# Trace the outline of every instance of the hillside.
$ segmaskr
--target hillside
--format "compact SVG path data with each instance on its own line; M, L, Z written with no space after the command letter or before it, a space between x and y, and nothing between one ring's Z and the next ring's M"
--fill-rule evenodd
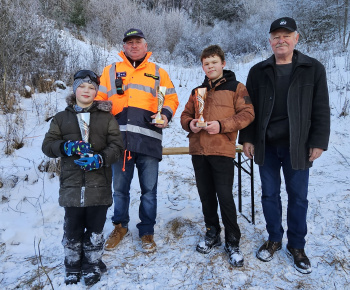
M133 179L131 191L130 224L131 235L113 252L105 253L104 259L109 270L92 289L346 289L350 282L350 222L350 185L349 180L350 158L350 135L349 116L339 117L348 96L350 82L347 56L332 56L332 52L315 52L319 59L323 60L327 68L332 110L331 140L329 150L316 162L310 172L308 228L306 251L313 265L313 272L309 275L299 274L292 266L283 249L274 260L267 264L257 260L254 253L267 236L260 201L261 192L258 170L255 166L255 204L256 224L252 225L239 214L238 220L242 231L241 249L245 257L245 266L241 269L232 268L221 246L208 255L201 255L195 251L195 246L205 232L201 211L201 206L196 189L190 156L165 156L160 165L158 193L158 215L154 238L159 248L155 254L143 254L135 225L138 221L139 189L137 177ZM41 143L49 125L44 119L65 107L65 96L71 91L70 87L47 93L35 93L31 99L20 98L21 118L23 125L24 146L10 155L2 155L0 165L1 194L0 213L0 284L2 289L82 289L82 284L68 287L64 285L63 248L60 243L63 233L63 209L58 206L58 175L47 171L48 160L41 151ZM181 128L179 118L192 88L201 83L204 76L200 67L185 68L159 64L168 71L179 95L180 106L169 128L165 130L163 146L167 147L188 146L186 134ZM234 70L239 80L245 82L249 67L264 58L267 54L242 62L228 62L228 68ZM243 211L248 217L250 212L248 178L244 176L244 192ZM13 121L10 115L1 115L1 134L5 134L7 122ZM112 229L110 207L104 231L106 236ZM284 191L281 198L286 207L286 195ZM235 176L235 196L237 204L237 185ZM108 57L114 61L115 52ZM0 140L1 145L6 142Z

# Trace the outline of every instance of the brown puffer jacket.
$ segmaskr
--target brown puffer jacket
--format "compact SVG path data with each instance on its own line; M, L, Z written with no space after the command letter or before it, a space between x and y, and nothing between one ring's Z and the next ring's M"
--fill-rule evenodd
M220 134L209 135L204 129L197 133L190 132L189 124L192 119L199 119L198 107L196 99L197 97L197 88L193 90L189 99L181 116L181 124L184 130L188 131L189 143L189 153L192 155L214 155L225 156L235 158L236 141L238 130L242 129L249 125L254 119L254 109L245 86L236 80L235 75L232 71L224 70L224 74L222 78L213 84L210 80L206 77L201 87L207 87L207 95L204 107L204 112L203 116L206 121L219 121L221 127Z
M123 143L118 123L110 112L112 106L111 102L101 101L94 101L93 105L87 110L90 112L90 130L89 139L95 154L101 154L103 161L103 166L97 170L88 171L86 172L73 162L80 157L77 154L70 157L66 156L62 150L62 144L68 140L77 141L82 140L80 131L76 115L78 113L74 110L75 96L72 95L67 98L68 107L63 111L56 114L52 119L49 130L46 134L42 146L42 151L49 157L54 158L61 157L61 170L60 179L59 202L60 206L67 207L82 207L104 205L112 205L112 192L111 188L112 176L111 164L119 159L123 151ZM81 189L85 186L85 191Z

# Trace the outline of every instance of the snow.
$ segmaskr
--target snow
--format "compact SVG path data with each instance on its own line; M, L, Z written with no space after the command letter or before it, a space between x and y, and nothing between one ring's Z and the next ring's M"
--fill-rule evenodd
M195 251L196 245L204 238L205 230L199 197L196 188L190 155L165 156L160 164L158 192L158 212L155 230L156 253L143 253L137 229L140 192L137 173L132 182L131 191L129 235L122 242L116 250L104 253L103 259L109 269L92 289L275 289L349 289L350 277L350 237L349 233L350 197L349 171L350 167L349 117L338 117L349 91L349 73L345 67L345 57L337 56L327 70L332 110L330 148L316 161L310 171L308 226L306 252L312 262L313 272L307 276L296 271L287 256L285 248L287 240L283 239L283 249L277 253L272 261L265 263L255 258L255 253L267 237L260 200L261 190L257 167L255 165L255 209L256 225L251 224L239 213L238 220L242 232L241 249L244 256L244 268L235 268L231 266L223 245L214 249L206 256ZM64 286L64 253L62 245L64 209L58 206L58 194L59 180L55 173L42 171L49 160L41 151L41 143L50 124L43 120L65 108L65 97L70 93L71 88L57 90L46 94L34 94L31 99L20 99L22 129L15 132L24 139L24 146L9 155L2 154L0 164L0 180L3 185L0 189L0 284L2 289L31 289L35 287L46 289L80 289L86 287L81 282L76 285ZM182 130L179 119L192 88L201 83L204 75L200 67L186 68L161 64L169 73L178 93L180 106L169 128L164 131L163 146L167 147L188 146L187 133ZM228 68L234 70L238 79L244 83L250 67L264 58L260 56L246 62L228 63ZM243 214L250 216L250 194L249 177L243 174ZM14 115L1 116L0 132L3 137L9 122L14 122ZM113 228L111 221L112 206L108 211L104 232L106 238ZM286 195L284 184L282 188L283 214L283 224L286 231ZM237 205L237 174L234 186L235 201ZM6 138L2 137L0 145L6 146ZM224 241L224 230L221 234Z

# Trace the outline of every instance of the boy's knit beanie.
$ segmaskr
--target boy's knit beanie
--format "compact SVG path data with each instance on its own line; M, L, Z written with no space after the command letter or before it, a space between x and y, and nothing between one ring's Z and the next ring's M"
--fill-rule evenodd
M83 83L85 82L91 84L95 87L96 91L97 92L99 88L99 85L93 81L91 80L89 76L87 76L83 79L79 78L80 79L75 79L73 83L73 91L75 95L76 93L76 91L79 86Z

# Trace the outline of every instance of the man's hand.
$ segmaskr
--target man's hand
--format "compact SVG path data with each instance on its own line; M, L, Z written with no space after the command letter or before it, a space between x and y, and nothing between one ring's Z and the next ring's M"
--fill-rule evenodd
M252 143L246 142L244 143L243 144L243 151L246 157L249 157L247 158L252 159L255 153L254 150L254 145Z
M159 128L166 128L168 124L168 120L166 116L166 115L161 114L161 117L163 121L164 119L164 123L162 124L157 124L155 123L156 124L152 123L152 124ZM155 114L150 117L153 119L155 118L157 114Z
M202 128L201 127L197 127L196 125L198 121L198 119L192 119L192 120L189 125L190 129L193 133L199 133L197 132L201 131Z
M309 151L309 161L311 161L311 162L315 160L321 156L324 150L319 148L310 148Z
M209 134L218 134L220 131L220 125L218 121L208 121L207 124L207 126L202 129L206 130Z

